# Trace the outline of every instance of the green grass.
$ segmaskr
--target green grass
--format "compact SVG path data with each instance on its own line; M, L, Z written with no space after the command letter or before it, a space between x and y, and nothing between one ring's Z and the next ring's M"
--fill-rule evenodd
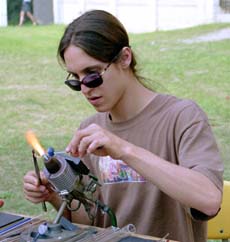
M22 178L27 171L33 168L31 149L25 141L25 132L29 129L33 129L44 147L52 146L59 150L63 150L71 138L74 131L82 120L94 111L81 94L73 92L62 84L67 74L59 65L56 58L56 53L59 40L64 30L64 26L26 26L22 27L14 27L0 28L0 95L1 99L0 106L0 163L0 196L7 201L3 209L13 212L34 215L41 213L41 206L34 205L26 201L23 196L22 185ZM230 26L225 24L201 26L184 30L170 31L162 31L151 33L130 35L131 45L136 54L139 64L140 74L151 79L146 81L150 86L161 92L172 94L180 97L193 99L203 108L209 117L225 164L224 179L230 179L230 157L229 153L230 141L230 92L230 52L229 48L230 40L215 42L184 44L179 40L186 39Z

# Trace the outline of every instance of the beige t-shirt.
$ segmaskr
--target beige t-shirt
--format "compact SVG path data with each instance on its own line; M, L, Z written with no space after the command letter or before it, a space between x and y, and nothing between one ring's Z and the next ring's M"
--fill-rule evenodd
M220 155L207 118L203 111L192 101L188 100L183 100L168 95L158 94L140 113L128 121L117 123L113 123L110 119L108 113L98 113L88 119L82 123L81 128L85 127L92 123L96 123L120 137L136 145L144 148L172 163L198 171L206 176L222 191L222 185L223 165L221 161ZM113 210L117 216L118 226L122 227L130 223L134 224L137 229L137 233L155 236L162 237L169 233L169 238L175 240L182 242L206 242L206 222L196 220L190 216L190 210L161 191L153 184L146 180L129 167L122 161L118 160L114 160L110 157L99 157L91 155L83 159L92 172L97 176L102 184L99 195L99 199ZM109 217L98 211L95 226L107 227L111 225Z

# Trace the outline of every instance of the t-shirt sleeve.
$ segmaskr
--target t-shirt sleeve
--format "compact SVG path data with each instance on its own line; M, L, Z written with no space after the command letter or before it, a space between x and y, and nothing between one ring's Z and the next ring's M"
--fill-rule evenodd
M191 102L191 104L187 106L183 109L179 115L177 122L176 134L177 138L178 155L179 163L183 166L197 171L208 177L222 192L223 184L223 164L219 150L217 144L206 115L195 103Z
M210 125L208 119L206 115L195 103L192 102L184 108L180 113L178 117L177 124L176 132L179 164L183 166L201 173L207 177L215 184L218 189L222 192L223 188L223 164L219 150L214 136ZM209 216L193 208L188 208L187 210L191 216L195 219L204 221L210 219L215 216Z

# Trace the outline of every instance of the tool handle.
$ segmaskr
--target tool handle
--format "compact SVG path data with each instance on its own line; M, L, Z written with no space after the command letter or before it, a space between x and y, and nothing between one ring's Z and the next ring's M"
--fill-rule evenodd
M40 172L36 156L35 157L35 152L36 151L32 150L33 161L34 163L35 173L36 173L39 185L43 184L42 183L41 176L40 177ZM43 200L42 205L43 211L47 212L47 209L46 204Z

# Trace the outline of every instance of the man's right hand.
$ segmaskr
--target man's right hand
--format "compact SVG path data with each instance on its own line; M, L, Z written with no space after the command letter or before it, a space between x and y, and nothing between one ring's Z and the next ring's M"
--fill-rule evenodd
M57 195L51 188L50 190L50 185L43 172L40 172L42 183L40 185L37 177L35 171L30 171L24 176L23 181L23 188L25 196L26 199L36 204L41 202L48 201L52 203L52 201Z

